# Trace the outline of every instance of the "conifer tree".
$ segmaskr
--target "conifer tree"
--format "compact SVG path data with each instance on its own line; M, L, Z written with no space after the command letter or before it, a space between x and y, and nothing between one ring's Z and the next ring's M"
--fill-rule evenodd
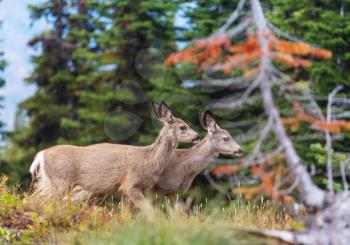
M80 91L86 89L88 85L80 76L96 69L92 58L94 53L98 50L93 34L98 28L98 21L92 17L92 5L80 0L72 1L61 0L57 1L49 1L30 7L33 21L45 18L49 21L50 29L34 37L28 44L33 48L40 49L40 54L33 56L32 61L35 69L27 79L27 83L37 85L37 92L32 96L19 104L19 115L24 115L28 117L27 124L18 124L13 133L10 134L10 141L5 150L4 159L10 170L10 181L28 180L28 167L36 152L43 148L54 145L60 142L68 142L76 137L80 125L71 122L79 119L78 109L80 105L79 98Z
M349 61L350 35L350 16L348 12L350 8L350 2L340 0L332 1L294 1L296 0L282 1L272 0L270 3L271 10L268 15L271 25L279 33L284 36L277 28L292 35L288 36L292 38L297 38L317 46L326 48L334 53L332 59L328 60L315 60L312 67L306 69L311 72L300 71L293 74L294 80L306 80L311 81L310 86L311 93L314 94L320 105L322 111L326 112L326 103L328 94L338 85L343 85L343 89L340 92L344 98L350 90L350 65ZM323 139L313 139L311 136L309 140L305 139L297 143L296 147L301 155L310 162L314 162L320 173L314 177L315 181L322 186L326 186L325 178L320 176L324 176L325 170L325 159L320 155L324 154L324 149L320 146L324 144ZM345 142L349 141L350 133L343 132L343 139L334 142L334 150L337 152L348 152L350 148ZM335 189L341 190L341 180L338 176L335 181ZM347 104L343 104L343 109L347 109ZM339 118L342 113L336 112Z
M33 57L34 70L27 80L38 88L35 94L20 104L19 115L27 115L29 123L19 125L11 135L11 143L7 146L4 159L9 169L10 181L29 181L28 168L35 153L42 149L53 145L65 143L77 145L84 145L102 142L111 142L141 144L149 143L154 139L156 128L150 119L151 111L150 100L159 100L157 94L150 93L160 86L166 86L163 68L148 66L154 63L162 64L165 55L175 50L174 35L175 31L173 23L176 10L176 2L162 1L87 1L77 0L73 1L63 0L57 1L51 0L31 7L33 21L44 17L50 22L51 28L30 40L30 45L41 50L40 54Z
M102 16L108 20L108 27L97 39L102 51L98 58L100 66L99 75L99 82L95 82L95 89L84 91L81 95L81 99L85 104L85 109L80 109L80 115L84 120L85 126L81 138L88 137L92 134L98 137L98 141L109 141L123 143L141 144L150 143L154 138L156 130L151 120L151 101L157 101L161 99L154 91L163 86L168 86L169 82L165 81L166 71L160 66L165 56L175 49L174 35L175 31L173 24L176 10L176 2L160 0L156 1L110 1L102 2L97 9L98 15ZM87 143L92 143L88 138Z
M350 88L350 57L349 53L350 47L350 17L349 13L350 5L348 1L339 0L331 1L298 1L294 0L284 1L272 0L271 3L272 10L268 16L272 24L302 40L328 49L332 51L334 58L328 61L317 61L310 69L313 82L312 88L315 92L325 95L329 93L337 84L342 84L346 86L345 90Z

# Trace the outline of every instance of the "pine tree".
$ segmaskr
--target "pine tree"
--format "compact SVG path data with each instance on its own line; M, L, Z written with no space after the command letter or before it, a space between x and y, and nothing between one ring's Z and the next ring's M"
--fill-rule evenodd
M185 71L178 71L178 73L188 73L193 76L184 77L191 81L195 81L194 85L199 91L201 102L201 108L209 108L223 127L228 129L232 135L243 135L258 118L257 116L261 114L261 109L257 108L259 104L259 98L254 98L244 105L240 105L228 108L217 108L218 103L234 98L238 99L246 88L244 84L236 83L232 83L219 73L206 74L200 74L195 66L189 66L183 65ZM238 5L239 1L214 0L208 1L196 0L192 5L187 5L184 9L185 16L188 20L188 24L190 28L184 31L183 36L187 41L197 40L207 36L210 36L218 32L219 28L223 25ZM207 83L211 81L216 81L222 79L223 85L213 86L202 86L202 82ZM246 8L243 6L236 21L240 20L240 16L244 16ZM236 39L237 43L241 41L241 34L234 38ZM245 145L244 148L249 152L249 145ZM245 35L245 30L241 33ZM191 46L191 41L187 43ZM235 125L243 125L239 127Z
M34 69L27 81L39 87L34 95L20 104L20 115L28 115L28 124L20 124L11 135L11 142L7 147L4 158L9 169L10 180L15 181L28 182L28 167L35 153L44 148L61 143L84 145L106 141L122 143L149 143L153 140L157 130L150 119L151 115L151 100L159 100L155 94L153 98L151 92L160 87L168 86L169 82L164 82L166 72L161 66L165 55L175 50L174 36L175 32L173 23L176 10L176 3L167 1L85 1L79 0L71 1L65 0L55 1L51 0L31 7L33 20L44 18L48 19L52 25L51 29L32 39L29 45L41 48L41 54L33 57Z
M285 31L294 35L309 43L326 48L332 51L334 59L327 61L317 61L310 70L312 79L314 82L312 88L316 93L327 94L338 84L344 84L349 90L350 82L350 27L350 16L348 12L350 8L350 2L341 0L331 1L300 1L292 0L284 1L272 0L271 3L272 10L269 15L269 18L273 24Z
M271 0L271 10L268 16L272 24L284 31L289 33L293 36L311 44L325 48L333 52L333 58L329 60L315 60L312 67L307 69L311 72L297 72L293 77L297 80L312 80L310 88L312 92L318 98L322 98L319 102L322 110L326 112L326 104L327 96L336 86L340 84L344 86L340 93L348 94L350 87L349 53L350 43L350 16L347 12L350 7L350 2L341 0L333 1L297 1L293 0L283 1ZM314 177L315 181L322 186L326 186L324 148L323 150L324 139L312 139L311 136L309 140L303 140L295 144L297 149L304 159L311 165L316 166L320 173ZM336 141L333 143L335 152L348 152L350 148L345 142L349 141L350 135L344 131L342 140ZM341 180L337 177L335 187L337 190L341 189ZM299 130L304 131L304 126Z
M214 115L220 125L227 130L234 136L242 135L249 129L251 118L256 121L258 112L253 105L253 101L247 106L222 109L215 108L215 104L222 99L227 99L240 96L244 87L232 85L218 86L202 86L207 82L217 80L224 78L221 74L202 74L198 71L198 67L194 65L184 64L177 64L174 71L178 78L195 99L196 104L190 112L198 116L198 110L204 110L209 109ZM223 25L237 5L239 1L215 0L205 1L201 0L197 0L190 3L183 4L181 9L187 24L186 28L179 30L179 35L181 42L181 46L191 46L193 42L202 38L213 35ZM194 185L200 188L200 190L206 193L206 197L213 195L214 196L219 193L208 185L208 181L203 178L203 175L199 175L195 180ZM249 145L245 144L243 147L245 151L249 151ZM226 159L222 159L215 162L220 165L220 161L227 162ZM241 127L236 127L242 123L246 126ZM199 126L198 130L204 132ZM222 184L226 187L227 183ZM240 15L244 15L243 11Z
M28 124L18 126L10 136L11 141L7 146L4 156L5 162L11 169L9 174L11 181L24 181L28 176L28 167L35 153L41 149L62 142L68 142L76 137L79 126L71 122L79 119L78 109L80 105L79 98L79 93L90 86L80 76L97 69L92 58L98 49L93 33L99 28L99 23L93 16L92 5L80 0L72 1L62 0L58 1L49 1L30 7L33 21L43 18L49 20L52 27L48 30L33 38L28 44L34 48L40 48L41 54L32 57L34 69L31 75L27 78L27 82L38 86L35 94L21 103L19 107L19 114L29 116Z
M153 92L161 87L167 86L172 82L164 81L166 72L161 66L164 56L175 50L175 43L174 38L175 30L173 25L176 8L176 2L159 0L157 1L108 1L101 3L97 9L99 15L108 20L108 28L99 36L97 41L101 46L102 51L98 61L100 65L99 80L95 85L95 91L84 91L81 95L81 99L85 104L85 108L80 109L80 115L83 119L86 126L80 138L86 138L85 143L91 143L91 133L100 141L109 141L123 143L141 144L150 143L154 138L156 130L150 118L152 117L151 102L161 100ZM168 103L170 107L173 103Z

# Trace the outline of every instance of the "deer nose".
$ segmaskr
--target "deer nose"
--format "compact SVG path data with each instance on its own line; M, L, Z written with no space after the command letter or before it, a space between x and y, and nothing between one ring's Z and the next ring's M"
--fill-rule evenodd
M236 151L236 155L241 156L243 154L243 150L241 148Z
M194 143L198 143L200 140L201 139L199 135L197 135L197 136L192 139L192 140Z

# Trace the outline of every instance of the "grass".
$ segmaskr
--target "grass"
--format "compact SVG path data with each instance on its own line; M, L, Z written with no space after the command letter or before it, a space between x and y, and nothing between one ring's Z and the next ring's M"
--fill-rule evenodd
M180 244L267 244L268 240L241 230L248 228L281 229L290 229L293 225L293 220L286 210L268 201L262 199L256 202L249 202L238 199L232 201L224 207L215 207L215 201L210 202L194 207L190 214L170 207L167 203L163 203L157 210L158 214L157 220L151 222L137 212L127 215L120 212L115 203L108 203L104 205L89 207L83 204L72 204L64 201L43 203L36 203L26 204L22 201L26 194L20 194L6 186L7 177L2 177L0 181L0 243L38 244L37 243L60 244Z

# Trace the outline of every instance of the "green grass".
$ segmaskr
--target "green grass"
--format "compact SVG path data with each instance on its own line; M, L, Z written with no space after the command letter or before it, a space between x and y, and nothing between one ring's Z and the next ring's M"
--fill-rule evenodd
M214 216L199 217L201 216L186 217L180 216L168 218L160 218L157 222L151 223L142 218L134 218L129 220L119 221L114 221L110 222L102 228L94 231L80 231L70 232L62 236L62 234L57 234L50 242L54 241L60 244L131 244L154 245L169 244L169 245L204 244L265 244L264 240L236 229L229 219L225 220L219 219Z
M249 202L238 199L232 201L223 207L215 206L221 203L214 200L194 207L190 213L172 208L165 202L157 208L157 218L152 221L147 220L142 214L136 211L128 214L120 213L115 203L109 203L99 206L89 207L83 204L73 204L63 201L49 202L44 204L39 202L23 203L23 194L16 193L14 189L9 189L6 185L6 180L4 176L0 182L0 243L39 244L130 244L172 244L176 245L195 244L267 244L267 239L242 231L247 228L282 229L292 228L293 220L284 209L266 200L262 200L255 202Z

